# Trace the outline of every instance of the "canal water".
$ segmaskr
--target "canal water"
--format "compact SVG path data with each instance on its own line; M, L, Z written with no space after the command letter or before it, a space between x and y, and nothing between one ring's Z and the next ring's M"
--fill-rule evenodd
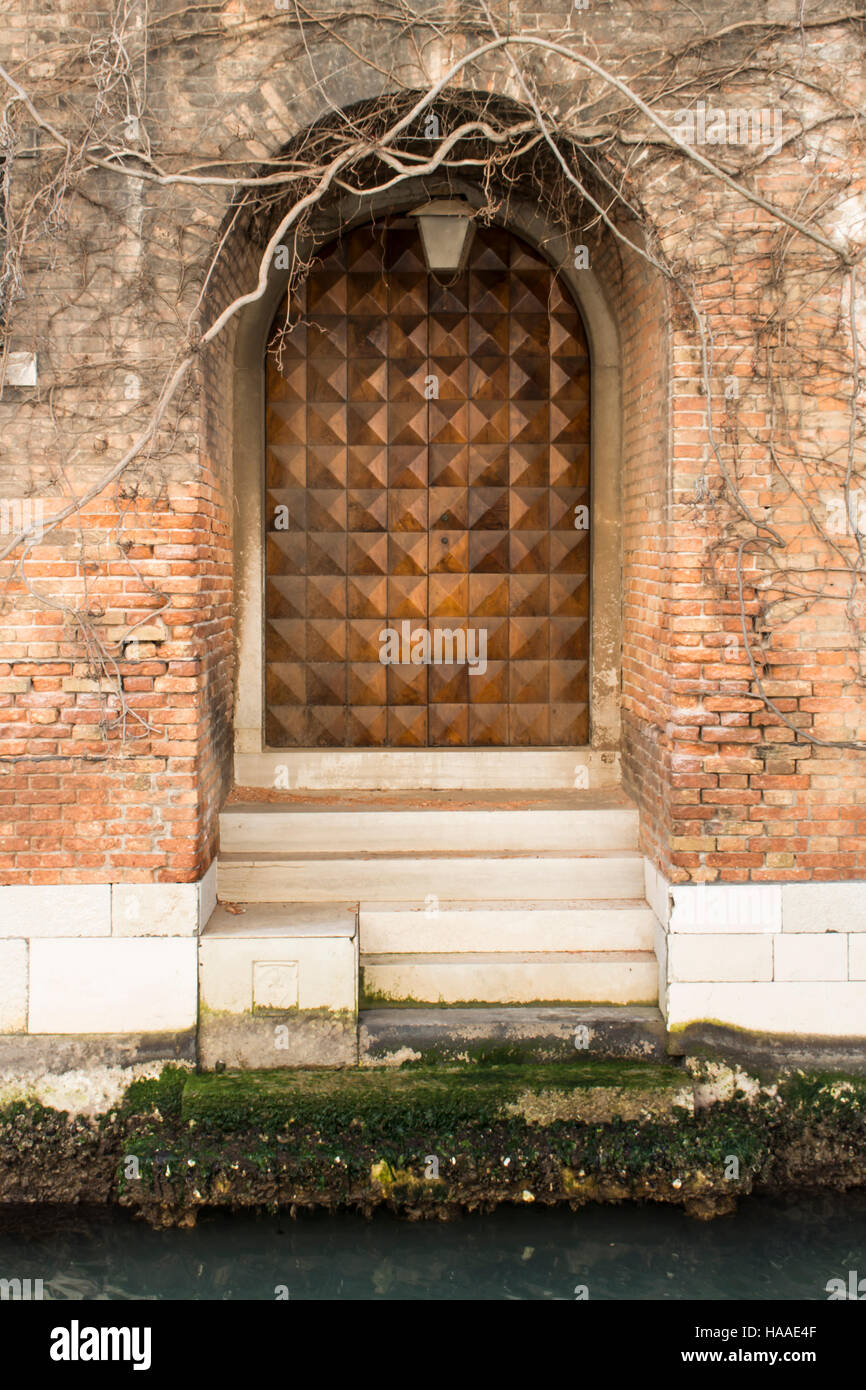
M256 1215L204 1213L193 1230L154 1231L117 1210L21 1209L0 1213L0 1278L42 1279L44 1298L59 1300L448 1300L827 1300L827 1281L839 1277L849 1284L852 1270L866 1283L866 1192L788 1200L756 1198L743 1201L734 1215L707 1223L693 1221L678 1209L662 1206L587 1207L574 1214L566 1209L502 1208L488 1216L468 1215L452 1223L411 1223L382 1212L369 1221L353 1215Z

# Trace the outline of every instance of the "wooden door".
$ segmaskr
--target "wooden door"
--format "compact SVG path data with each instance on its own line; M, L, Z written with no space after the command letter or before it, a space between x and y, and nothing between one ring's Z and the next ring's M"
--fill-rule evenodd
M589 547L589 360L584 330L576 308L550 267L536 252L502 228L477 228L467 270L445 286L428 274L413 219L401 218L354 230L324 254L295 301L276 315L274 335L289 321L298 324L267 357L266 559L266 743L272 747L576 746L588 739Z

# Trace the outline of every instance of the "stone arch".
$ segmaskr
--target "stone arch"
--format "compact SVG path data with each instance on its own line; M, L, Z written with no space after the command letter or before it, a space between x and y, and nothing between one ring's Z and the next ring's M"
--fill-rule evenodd
M536 248L558 270L580 312L589 340L592 376L592 566L590 751L618 774L621 753L629 782L659 786L659 747L641 733L652 722L661 690L661 653L657 640L630 645L629 636L647 622L641 569L662 549L666 512L668 343L666 288L660 277L611 233L587 237L575 226L552 222L536 202L510 194L501 223ZM221 365L222 390L229 390L233 469L236 681L233 715L235 754L255 754L264 751L263 549L264 357L267 334L286 286L287 272L271 268L265 294L239 316L230 355ZM315 244L376 214L398 213L445 191L441 179L409 180L388 195L348 196L317 216ZM450 175L447 189L479 207L484 199L476 184ZM576 270L573 261L574 243L591 240L591 266ZM232 289L238 293L249 287L252 253ZM643 240L642 230L632 222L626 230L633 242ZM296 245L302 255L314 247L309 239Z
M592 378L592 415L606 424L593 432L592 459L593 506L592 535L593 589L591 619L591 746L615 748L618 740L618 687L619 611L617 585L610 584L611 573L619 572L618 500L619 444L615 423L620 415L618 345L615 323L593 272L569 269L567 237L561 231L558 236L530 210L511 207L506 225L540 250L559 269L582 314L590 345ZM255 676L262 671L263 518L260 476L264 457L264 382L262 369L266 337L285 289L286 274L274 271L265 296L247 312L237 335L235 361L235 517L239 532L238 681L236 713L236 748L253 752L262 727L262 681ZM388 212L418 204L419 191L408 188L401 198L387 201ZM369 205L354 217L339 212L334 227L351 225L384 208ZM481 202L476 190L469 186L459 189L469 201Z

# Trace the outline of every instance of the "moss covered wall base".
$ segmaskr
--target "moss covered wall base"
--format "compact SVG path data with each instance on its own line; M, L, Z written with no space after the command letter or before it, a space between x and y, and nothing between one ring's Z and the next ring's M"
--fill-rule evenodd
M866 1181L866 1080L789 1072L761 1078L715 1063L693 1060L675 1067L633 1062L588 1062L549 1066L408 1067L381 1071L193 1074L177 1067L131 1085L122 1099L100 1115L71 1114L24 1100L0 1110L0 1203L119 1203L155 1226L192 1226L202 1208L372 1211L381 1206L410 1218L449 1218L469 1210L491 1211L500 1204L581 1206L599 1202L652 1201L676 1204L700 1219L731 1212L740 1196L757 1192L843 1191Z

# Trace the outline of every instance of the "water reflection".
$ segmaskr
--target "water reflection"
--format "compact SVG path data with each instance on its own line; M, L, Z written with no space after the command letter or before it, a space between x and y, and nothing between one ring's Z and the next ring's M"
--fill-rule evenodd
M0 1214L0 1278L43 1279L46 1297L58 1300L190 1299L195 1300L273 1300L280 1285L290 1300L574 1300L586 1287L590 1299L825 1300L827 1280L866 1268L866 1192L785 1201L758 1197L742 1204L737 1214L705 1225L672 1208L628 1205L579 1211L502 1209L490 1216L469 1216L452 1223L408 1223L381 1212L371 1222L349 1215L256 1216L207 1213L193 1231L155 1231L117 1211L21 1209Z

